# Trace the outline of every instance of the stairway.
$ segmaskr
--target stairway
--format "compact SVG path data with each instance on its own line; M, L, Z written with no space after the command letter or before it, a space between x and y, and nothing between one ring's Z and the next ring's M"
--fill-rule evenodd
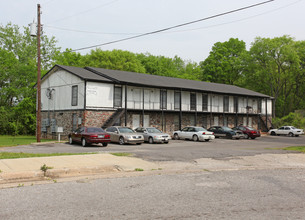
M102 126L103 130L104 129L111 126L123 115L124 111L124 109L117 109L117 111L110 116L105 122Z
M274 124L273 126L272 122L268 116L267 118L268 122L267 121L268 124L267 124L266 125L266 119L261 116L265 116L266 117L265 115L260 115L259 117L261 122L263 126L261 128L262 131L267 132L270 130L270 127L274 128ZM268 128L268 125L269 124L270 125Z

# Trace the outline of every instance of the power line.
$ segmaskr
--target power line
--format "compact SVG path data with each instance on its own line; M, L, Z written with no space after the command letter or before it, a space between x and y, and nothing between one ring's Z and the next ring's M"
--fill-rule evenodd
M180 27L196 23L203 21L212 19L218 17L233 13L251 8L265 4L269 3L276 0L269 0L267 1L266 1L248 6L240 8L226 12L211 16L193 21L181 24L166 28L154 31L141 34L134 36L121 39L112 41L105 43L100 44L86 47L81 48L72 50L69 52L73 52L88 49L107 45L124 41L141 37L158 33L166 31Z
M189 29L179 30L173 31L169 31L165 33L173 33L182 32L193 31L202 29L206 29L214 27L216 27L224 25L238 22L261 16L262 15L268 14L291 6L300 2L304 0L298 0L296 1L278 8L261 13L251 16L240 19L222 23L201 27ZM52 26L48 25L44 25L44 27L48 27L48 28L66 31L75 32L92 34L105 35L139 35L144 33L129 33L109 32L101 32L91 31L72 29L67 28Z
M60 19L54 20L56 21L54 21L48 23L53 23L67 19L75 16L79 16L79 15L87 13L91 11L102 7L107 6L116 2L120 0L113 0L113 1L103 4L87 10L80 12L74 14Z

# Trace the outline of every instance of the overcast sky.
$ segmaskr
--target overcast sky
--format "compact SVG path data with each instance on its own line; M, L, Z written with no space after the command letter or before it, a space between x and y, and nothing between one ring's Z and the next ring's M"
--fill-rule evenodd
M33 19L37 20L37 4L41 4L41 19L44 26L44 34L55 37L63 51L66 48L77 49L100 44L158 30L222 13L266 1L267 0L88 0L84 1L78 0L0 0L0 24L5 25L9 22L21 26L27 26ZM213 45L217 42L226 41L233 37L245 41L248 49L256 37L279 37L285 35L289 35L297 40L305 40L305 30L304 26L305 16L305 0L276 0L269 3L245 10L160 33L104 46L100 49L107 50L119 49L139 53L148 53L170 57L178 56L185 60L189 60L197 62L204 60L208 55ZM91 50L81 50L82 55Z

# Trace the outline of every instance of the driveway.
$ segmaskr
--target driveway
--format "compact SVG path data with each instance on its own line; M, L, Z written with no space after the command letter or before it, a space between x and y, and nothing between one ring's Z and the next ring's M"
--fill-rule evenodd
M28 145L13 147L0 148L0 151L15 152L40 153L72 153L95 152L103 153L116 152L127 152L131 153L136 157L151 161L171 161L190 162L200 158L211 158L219 160L224 160L227 158L232 158L244 156L252 156L264 154L282 154L297 153L281 150L282 147L297 146L305 146L305 137L267 136L263 136L254 140L248 139L235 140L223 139L218 139L208 142L198 142L179 140L173 140L168 144L149 144L145 143L141 145L126 145L110 144L106 147L102 147L101 145L93 145L85 148L80 145L70 145L67 143L58 143L34 145Z

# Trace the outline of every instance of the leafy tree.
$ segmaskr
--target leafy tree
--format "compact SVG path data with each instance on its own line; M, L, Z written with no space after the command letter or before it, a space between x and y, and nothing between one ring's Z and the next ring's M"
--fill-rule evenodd
M129 71L134 72L145 73L145 69L134 53L128 51L116 50L108 51L104 51L100 49L95 49L97 50L93 50L88 54L84 55L81 59L80 63L81 65L79 66L85 66L98 67L108 69L118 70Z
M301 71L300 60L296 47L298 47L293 39L287 35L282 37L277 37L272 39L268 38L258 38L252 43L247 60L248 65L244 72L246 76L246 85L247 87L271 96L275 99L277 114L281 116L285 115L294 110L295 106L293 102L293 97L295 93L296 85L299 88L303 87L297 81L304 82L304 69Z
M219 42L215 43L208 57L203 62L199 62L202 69L202 73L201 80L204 81L208 81L217 83L221 83L235 85L239 84L242 76L243 64L243 57L246 52L246 47L245 42L240 40L236 38L230 38L229 41L223 42Z
M37 39L30 36L29 28L25 27L23 33L18 26L9 23L5 26L0 25L0 92L1 113L5 112L8 120L4 119L0 119L2 121L8 121L8 128L5 132L14 133L25 134L34 132L32 127L35 116L35 105L27 105L26 109L23 103L35 103L36 96L34 86L37 79ZM55 44L56 42L54 37L49 39L47 36L42 36L41 43L41 56L42 72L46 72L51 66L55 56L59 50ZM26 122L31 118L31 123ZM4 132L2 129L0 133Z

